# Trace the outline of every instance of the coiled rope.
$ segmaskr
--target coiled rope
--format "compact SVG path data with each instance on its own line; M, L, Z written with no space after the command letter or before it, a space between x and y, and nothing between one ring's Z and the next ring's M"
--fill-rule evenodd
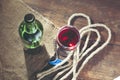
M72 15L68 20L68 26L71 25L71 21L76 17L83 17L87 19L88 23L88 25L80 29L79 31L81 39L87 34L87 37L85 41L84 45L80 51L81 44L81 40L80 39L80 43L74 51L70 52L67 56L62 62L50 69L46 71L42 72L37 75L38 80L40 80L46 76L52 73L61 69L63 69L63 70L57 73L53 79L54 80L58 80L59 77L59 80L65 80L71 73L73 76L71 80L76 80L77 78L77 77L81 71L90 59L100 51L103 49L104 49L104 47L108 45L111 39L111 30L104 24L97 23L93 24L92 25L90 17L82 13L76 13ZM108 36L107 40L101 45L102 46L97 47L97 49L93 51L92 50L97 46L98 46L99 42L101 41L101 37L100 32L96 29L94 29L98 27L101 27L107 30ZM97 38L95 42L88 48L87 49L91 33L92 32L93 32L97 34ZM77 70L78 63L91 51L92 51L89 55L90 56L87 56ZM63 64L64 64L70 60L73 55L72 62L72 63L67 64L63 66ZM61 77L60 77L64 72L65 75ZM57 49L56 47L55 49Z

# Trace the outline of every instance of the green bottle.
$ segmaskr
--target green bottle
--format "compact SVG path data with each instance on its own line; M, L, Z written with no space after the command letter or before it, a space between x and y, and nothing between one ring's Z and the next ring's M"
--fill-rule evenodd
M20 24L19 29L19 34L23 42L25 48L29 49L33 49L39 47L40 46L40 42L43 35L43 27L41 23L37 20L36 20L34 15L32 14L26 14L24 18L24 21Z

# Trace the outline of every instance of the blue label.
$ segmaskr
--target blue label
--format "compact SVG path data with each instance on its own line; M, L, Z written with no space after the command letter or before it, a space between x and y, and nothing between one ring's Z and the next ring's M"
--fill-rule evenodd
M57 58L58 59L52 60L54 61L49 61L49 64L53 66L55 66L61 62L62 62L62 60Z

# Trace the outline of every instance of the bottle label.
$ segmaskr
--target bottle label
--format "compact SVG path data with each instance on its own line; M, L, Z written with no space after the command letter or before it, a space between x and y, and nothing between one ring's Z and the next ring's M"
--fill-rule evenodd
M30 48L34 48L39 46L40 44L39 43L42 36L42 32L38 30L37 29L36 33L32 34L29 34L25 32L23 36L24 38L24 40L26 44L25 45L24 43L25 47Z
M37 30L36 33L32 34L29 34L25 32L24 35L23 35L25 40L29 42L34 42L39 41L41 36L42 36L42 32Z

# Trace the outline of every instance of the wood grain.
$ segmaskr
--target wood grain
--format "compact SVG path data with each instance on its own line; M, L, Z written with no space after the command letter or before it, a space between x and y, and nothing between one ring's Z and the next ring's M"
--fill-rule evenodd
M12 0L11 2L10 0L0 0L0 17L2 18L0 19L0 24L1 24L0 39L0 80L19 80L22 79L22 80L26 80L29 77L27 76L27 71L30 79L33 80L34 78L34 73L35 73L40 70L47 64L50 57L50 56L53 56L55 54L53 53L53 45L49 44L52 43L53 40L55 35L55 36L57 31L55 31L54 26L55 25L56 27L60 27L67 24L67 21L70 15L71 16L72 14L77 12L81 12L84 13L88 15L91 17L94 23L100 22L100 23L103 23L109 26L110 29L112 30L112 40L111 40L111 43L103 51L99 52L97 55L94 56L88 63L84 68L80 74L78 78L78 80L113 80L115 78L120 75L120 70L119 67L120 67L120 59L119 57L120 55L119 52L120 52L120 40L119 39L120 38L120 1L119 0L92 0L91 2L90 0L84 0L83 2L82 0L22 0L35 10L27 8L21 4L19 5L18 1L17 0ZM43 38L43 42L47 44L45 44L45 47L43 46L42 49L40 48L37 51L31 51L32 50L24 51L19 38L19 35L15 33L17 33L18 28L19 24L23 19L24 15L29 12L33 13L36 16L37 19L39 19L44 25L45 26L45 37ZM86 20L83 19L77 19L77 21L75 22L75 26L77 26L78 29L82 28L84 26L87 25ZM103 34L103 42L107 35L103 32L102 28L100 31ZM39 15L38 13L34 13L35 11L34 10L38 11L40 13ZM47 17L49 20L46 19L43 16ZM34 54L29 54L29 53L34 52ZM52 21L54 23L54 25L50 21ZM18 54L18 52L23 54ZM25 54L25 59L24 59L24 54ZM52 28L49 27L47 26L51 26ZM15 71L17 74L14 74ZM27 71L26 71L26 67L27 67ZM24 79L22 78L23 75ZM47 79L50 80L50 78ZM40 14L42 14L41 16ZM18 68L17 66L19 66ZM17 74L19 74L19 76Z
M60 27L67 24L67 21L69 17L70 16L74 13L79 13L81 12L86 14L90 16L92 19L94 23L103 23L110 27L110 28L112 31L112 39L111 44L120 45L120 23L119 25L120 21L120 9L119 11L120 7L120 1L118 0L115 1L111 0L107 0L101 1L93 0L91 1L87 0L81 1L83 0L74 0L76 1L70 0L65 0L67 1L61 0L51 0L53 1L46 0L42 1L44 0L35 0L37 1L31 0L24 0L26 3L34 9L41 13L41 14L45 16L52 21L55 25L55 26ZM79 27L77 28L82 28L83 26L87 24L85 20L83 19L78 19L76 22L75 26ZM106 37L108 36L103 36ZM105 34L104 32L103 34Z
M93 23L103 23L107 25L112 31L112 39L110 44L104 50L100 52L92 58L84 68L80 74L78 78L78 80L112 80L118 76L120 75L120 68L119 70L120 64L120 58L119 60L120 53L119 55L120 49L120 14L120 1L118 0L91 0L93 1L87 0L49 0L24 0L24 2L34 9L36 10L43 15L53 22L55 26L60 27L67 24L67 21L69 17L70 16L74 13L80 13L80 12L84 13L88 15L92 18ZM87 25L86 20L82 19L77 19L74 25L79 29L86 25ZM104 38L108 37L107 36L105 32L101 30L101 34L102 33ZM104 39L103 40L104 42Z
M39 69L43 68L43 67L48 61L50 57L54 55L54 51L52 42L54 38L53 31L53 29L55 33L55 27L52 23L52 22L47 19L40 14L36 12L25 4L20 0L0 0L0 30L1 28L0 35L0 80L29 80L28 77L31 78L31 74L35 71ZM18 30L20 24L23 20L26 13L27 14L29 13L33 13L31 14L35 15L36 19L41 21L41 22L44 27L44 32L43 36L45 36L42 38L41 45L42 47L42 42L45 47L46 48L40 48L36 51L24 51L22 44L22 42L19 35ZM27 54L29 53L27 52L31 52L31 54ZM33 66L33 63L37 63L35 64ZM32 54L36 54L34 55L30 55ZM34 66L38 65L37 66L37 67ZM50 46L51 48L48 47ZM49 36L51 37L48 37Z
M84 68L78 78L78 80L80 80L81 77L83 80L112 80L120 75L120 68L119 70L120 65L119 62L120 64L119 56L120 56L119 52L120 46L116 46L110 45L108 46L92 58Z

